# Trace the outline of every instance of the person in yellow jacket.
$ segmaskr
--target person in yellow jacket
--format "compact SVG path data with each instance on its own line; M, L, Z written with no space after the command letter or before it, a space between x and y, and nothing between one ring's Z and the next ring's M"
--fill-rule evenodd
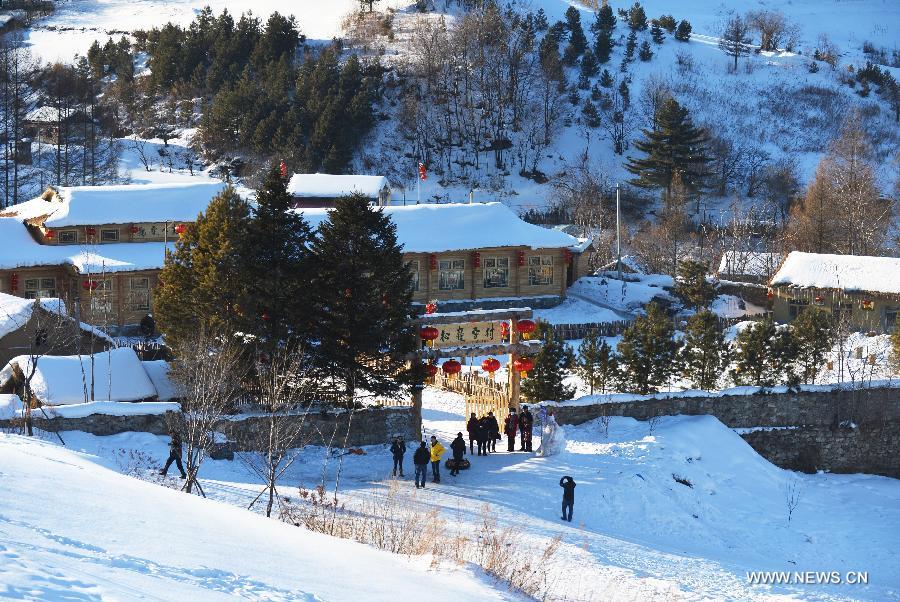
M432 468L433 482L438 484L440 481L440 461L442 456L446 450L444 446L437 440L436 436L432 435L431 440L431 444L430 455Z

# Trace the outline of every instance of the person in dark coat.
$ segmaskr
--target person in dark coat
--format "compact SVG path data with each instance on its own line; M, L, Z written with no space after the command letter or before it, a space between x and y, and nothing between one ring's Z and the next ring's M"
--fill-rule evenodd
M574 502L574 492L576 484L571 476L565 476L561 478L559 485L563 488L562 511L562 519L571 522L572 518Z
M476 438L478 446L478 455L488 455L489 447L489 430L486 418L486 416L479 419L476 434Z
M399 477L404 477L402 464L406 449L405 441L399 436L394 438L390 449L393 459L393 469L392 476L397 476L398 470L399 470Z
M466 443L460 431L457 436L450 445L452 452L454 464L450 472L451 476L455 476L459 474L460 470L460 465L463 460L466 450Z
M505 420L505 427L504 431L507 437L508 443L508 452L515 452L515 441L518 424L518 417L514 408L510 408L509 414Z
M416 488L424 488L426 479L427 469L431 456L430 452L426 446L426 442L423 440L419 448L414 453L413 459L415 470L415 480Z
M499 433L500 431L498 422L492 411L489 411L486 419L489 435L489 448L491 452L496 452L496 442L500 437Z
M521 433L521 444L520 451L532 452L532 432L534 421L533 414L529 411L527 406L523 406L523 410L519 417L518 427Z
M479 422L474 411L472 412L466 426L468 435L470 454L475 454L475 445L477 442L477 430Z
M160 470L160 475L165 476L172 463L174 462L181 474L181 478L183 479L187 476L182 463L182 444L180 436L176 431L171 434L171 441L169 447L169 456L162 470Z

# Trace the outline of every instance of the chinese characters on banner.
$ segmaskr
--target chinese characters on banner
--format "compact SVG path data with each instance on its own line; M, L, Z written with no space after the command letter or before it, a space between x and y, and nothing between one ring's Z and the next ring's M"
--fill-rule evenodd
M434 342L434 348L443 348L477 344L502 343L500 322L469 322L471 323L440 325L434 325L439 331L439 336Z
M168 227L162 223L152 223L134 224L137 229L132 235L134 239L161 239L166 237L166 230L168 230L168 237L170 240L178 238L175 230L176 222L168 222Z

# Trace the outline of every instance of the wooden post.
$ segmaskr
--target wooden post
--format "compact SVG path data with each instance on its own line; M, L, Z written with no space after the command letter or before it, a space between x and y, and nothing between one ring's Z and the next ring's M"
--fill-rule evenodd
M417 442L422 441L422 404L423 390L425 386L423 383L415 383L412 388L411 400L412 404L412 424L415 437L412 441Z
M515 355L511 353L509 356L508 366L509 382L509 390L510 396L509 403L510 407L515 408L518 412L519 406L520 374L513 368L513 363L515 359ZM517 322L516 318L510 321L510 344L514 344L518 341Z

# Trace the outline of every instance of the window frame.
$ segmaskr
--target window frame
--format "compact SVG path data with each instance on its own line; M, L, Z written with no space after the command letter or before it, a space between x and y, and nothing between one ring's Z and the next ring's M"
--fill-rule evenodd
M23 290L25 298L33 299L48 298L57 298L56 277L45 277L39 276L37 277L23 279Z
M410 260L407 264L407 266L410 271L412 284L411 288L412 292L418 292L420 289L420 262L417 258L413 260Z
M150 278L146 276L140 277L129 277L129 289L128 306L130 311L150 311ZM143 282L144 286L135 286L136 281Z
M788 308L789 320L795 320L804 309L811 307L810 301L807 299L795 299L793 298L788 300Z
M114 242L119 242L120 238L120 234L118 229L100 229L100 243L107 242L109 243ZM114 235L110 238L106 237L111 234Z
M554 283L554 263L552 255L529 255L527 263L528 275L528 286L552 286ZM540 270L539 274L536 269Z
M78 239L77 230L62 230L57 233L56 239L59 244L78 244ZM67 240L70 235L72 239Z
M483 276L482 280L483 288L509 288L510 261L510 257L495 256L491 257L486 257L482 258L482 264ZM499 283L495 283L493 276L502 274L502 278Z
M465 290L465 259L446 259L438 261L438 290L445 291ZM450 282L451 276L459 286L450 286Z

